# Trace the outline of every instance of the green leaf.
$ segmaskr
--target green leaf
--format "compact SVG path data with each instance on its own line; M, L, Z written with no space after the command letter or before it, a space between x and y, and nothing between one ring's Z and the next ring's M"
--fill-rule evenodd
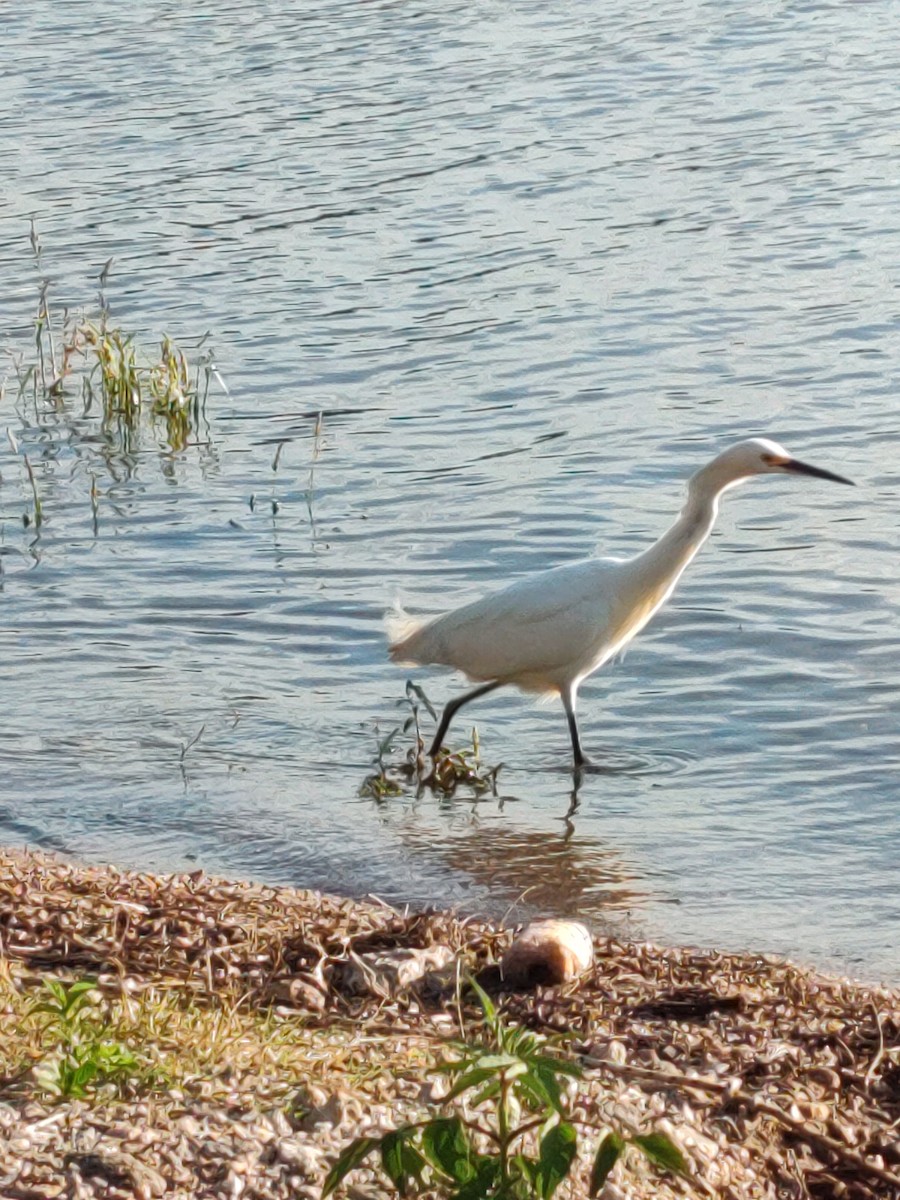
M381 1165L401 1196L405 1196L407 1179L403 1156L403 1147L406 1131L401 1129L392 1132L384 1136L381 1142Z
M468 1101L474 1109L475 1108L498 1095L501 1091L501 1084L500 1080L495 1078L490 1082L474 1096Z
M46 980L43 987L53 997L34 1006L33 1011L51 1014L64 1024L72 1024L82 1008L89 1002L90 995L96 988L96 981L87 979L67 985L55 980Z
M480 1154L474 1161L475 1172L473 1178L464 1184L452 1195L451 1200L486 1200L491 1194L500 1176L500 1159Z
M544 1039L522 1026L515 1026L510 1029L501 1030L501 1039L505 1050L527 1060L536 1055Z
M488 1069L495 1071L517 1069L520 1075L527 1067L517 1055L505 1054L485 1054L478 1058L474 1064L477 1069Z
M424 1172L428 1165L427 1161L418 1148L407 1140L402 1145L402 1155L403 1167L408 1178L421 1185Z
M494 1080L497 1072L492 1068L474 1068L461 1076L454 1084L444 1099L443 1103L447 1103L466 1091L479 1086L489 1079Z
M87 1086L98 1072L98 1065L92 1061L87 1061L73 1068L70 1063L61 1066L59 1079L60 1089L65 1095L77 1098L83 1097Z
M660 1132L655 1132L645 1135L635 1135L630 1139L633 1145L641 1149L648 1159L658 1167L680 1173L686 1174L688 1170L687 1162L679 1149L668 1136Z
M96 989L97 985L95 980L87 979L74 982L67 987L66 992L66 1000L69 1005L75 1000L84 995Z
M138 1061L127 1047L117 1042L106 1042L97 1044L91 1044L85 1048L88 1055L107 1073L118 1073L138 1067Z
M435 1167L457 1183L464 1184L474 1177L475 1171L472 1161L473 1153L462 1122L459 1117L437 1118L425 1126L422 1132L422 1147L427 1160Z
M580 1065L572 1061L543 1054L528 1057L529 1065L538 1066L550 1070L558 1074L562 1074L579 1079L583 1077L583 1070Z
M529 1073L515 1080L514 1086L517 1095L524 1104L526 1108L533 1112L557 1113L541 1083L533 1074Z
M463 1092L474 1088L489 1080L499 1082L500 1072L505 1071L508 1078L513 1079L527 1071L526 1065L513 1056L499 1055L485 1055L475 1060L474 1064L457 1079L444 1099L443 1103L454 1099Z
M539 1163L540 1176L539 1189L542 1200L550 1200L559 1185L568 1174L577 1150L577 1133L573 1125L562 1122L549 1130L540 1142Z
M560 1085L553 1071L542 1065L532 1064L528 1073L525 1077L536 1091L541 1095L545 1104L561 1114L563 1113L563 1106Z
M625 1144L623 1138L614 1131L610 1131L601 1139L592 1167L589 1186L589 1195L593 1197L597 1196L623 1150Z
M64 1009L66 1000L66 987L59 981L51 979L44 980L44 986L56 1000L61 1009Z
M406 1196L410 1181L421 1178L423 1169L427 1164L423 1156L409 1141L410 1137L415 1134L415 1127L404 1126L385 1135L381 1140L381 1156L382 1166L401 1196Z
M513 1090L509 1090L506 1094L505 1101L505 1106L506 1114L504 1123L507 1129L514 1129L518 1127L521 1121L522 1113L522 1108L518 1098Z
M381 1139L364 1136L354 1140L341 1153L326 1177L321 1195L324 1200L334 1192L348 1173L360 1165L369 1154L380 1145Z
M529 1184L533 1192L539 1192L540 1184L540 1167L538 1161L523 1154L516 1154L512 1160L512 1165Z
M485 991L479 985L474 978L470 978L469 983L476 995L478 999L484 1014L485 1020L492 1032L496 1032L499 1022L496 1008L492 1001Z
M459 1058L447 1061L428 1068L428 1074L455 1074L471 1068L479 1055L476 1054L467 1054ZM453 1049L459 1051L460 1047L454 1046Z

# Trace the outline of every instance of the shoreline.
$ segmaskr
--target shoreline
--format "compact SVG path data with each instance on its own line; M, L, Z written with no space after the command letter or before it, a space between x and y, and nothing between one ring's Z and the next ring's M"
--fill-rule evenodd
M35 1200L57 1196L316 1197L333 1158L354 1136L418 1117L439 1099L429 1068L441 1059L447 1039L478 1037L478 1009L459 991L459 974L489 970L509 943L511 933L494 923L443 912L407 913L376 902L219 879L199 870L170 876L74 863L39 852L0 850L0 1195ZM569 1036L570 1053L586 1068L578 1102L596 1121L623 1119L635 1128L665 1132L679 1144L691 1166L693 1183L630 1163L612 1175L607 1197L722 1195L740 1200L788 1195L882 1200L900 1194L900 990L856 983L764 955L663 947L599 937L592 970L570 984L518 993L494 992L507 1021ZM132 1067L76 1096L51 1091L61 1057L61 1027L35 1008L55 979L94 982L85 1021L132 1058ZM363 1169L348 1179L349 1193L360 1198L390 1194L383 1176ZM398 963L418 959L432 968L420 983L397 985Z

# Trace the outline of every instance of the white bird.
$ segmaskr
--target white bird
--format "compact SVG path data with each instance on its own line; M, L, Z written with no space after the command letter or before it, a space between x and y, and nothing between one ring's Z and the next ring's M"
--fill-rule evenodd
M456 668L481 685L447 703L429 753L433 757L440 748L452 718L463 705L502 686L511 684L526 692L559 694L567 716L576 770L589 764L581 749L575 711L579 684L627 645L671 595L681 575L711 533L722 493L755 474L784 473L810 476L853 485L849 479L799 461L772 440L757 438L739 442L721 453L689 479L687 500L675 523L647 550L630 559L594 558L546 570L432 620L419 621L398 610L388 618L389 654L396 663L439 664Z

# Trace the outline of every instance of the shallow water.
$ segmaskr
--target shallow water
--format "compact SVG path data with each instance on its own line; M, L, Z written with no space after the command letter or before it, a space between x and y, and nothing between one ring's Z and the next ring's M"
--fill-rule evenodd
M73 395L65 412L35 420L9 380L0 415L34 463L46 518L39 534L21 524L30 496L20 457L0 445L0 651L7 703L0 752L0 837L126 863L207 870L504 912L564 910L653 938L775 950L866 977L899 980L898 640L896 416L900 226L895 146L900 22L888 3L627 6L455 4L141 5L129 10L101 0L65 11L44 1L3 14L9 68L0 82L0 283L5 344L27 350L39 284L28 242L28 218L36 218L56 308L89 304L107 258L112 316L149 345L163 330L188 340L210 330L228 394L214 389L196 445L172 454L147 427L130 455L111 453ZM385 661L381 615L398 588L412 609L438 612L529 571L593 552L633 553L659 534L678 509L684 478L722 444L754 432L776 437L797 454L856 478L856 491L808 481L766 478L727 498L717 531L666 610L627 653L582 687L582 740L609 769L588 779L572 812L567 731L560 711L502 692L472 708L487 761L504 761L499 799L360 798L379 729L394 725L406 674ZM414 676L441 703L461 682L434 670Z

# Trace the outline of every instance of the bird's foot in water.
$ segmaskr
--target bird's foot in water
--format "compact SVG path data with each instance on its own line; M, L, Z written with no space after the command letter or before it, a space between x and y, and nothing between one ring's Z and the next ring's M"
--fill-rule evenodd
M592 760L585 756L581 756L574 764L573 769L573 781L575 789L581 786L586 774L590 774L595 765Z

